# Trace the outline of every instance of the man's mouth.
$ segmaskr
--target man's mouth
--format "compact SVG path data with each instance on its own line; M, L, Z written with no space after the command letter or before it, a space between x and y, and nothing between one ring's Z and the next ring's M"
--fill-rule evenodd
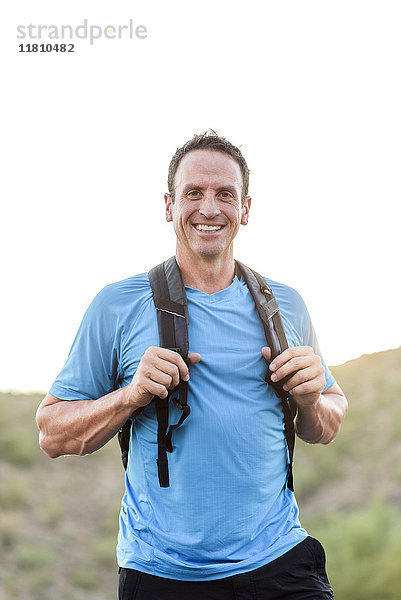
M194 227L196 230L204 232L209 232L209 231L213 232L221 230L223 226L221 225L211 225L199 224L195 224Z

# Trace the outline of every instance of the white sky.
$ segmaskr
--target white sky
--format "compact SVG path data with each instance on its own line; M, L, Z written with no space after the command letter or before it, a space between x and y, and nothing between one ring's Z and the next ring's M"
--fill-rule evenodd
M1 312L0 389L47 390L64 362L83 313L94 295L106 284L146 270L174 253L173 227L164 221L163 204L168 163L176 148L193 135L211 127L241 147L251 169L251 223L239 233L235 255L267 276L294 286L302 294L310 310L326 361L331 364L401 344L399 249L401 102L400 67L400 2L385 1L212 1L84 2L39 1L9 3L2 19L2 158ZM17 39L17 24L82 25L84 19L94 25L144 24L148 29L147 40L76 40L75 53L18 53L18 44L49 41Z

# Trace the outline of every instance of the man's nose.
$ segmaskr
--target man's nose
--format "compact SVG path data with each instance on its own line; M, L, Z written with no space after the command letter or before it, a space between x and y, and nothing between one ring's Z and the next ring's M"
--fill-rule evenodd
M203 198L201 205L199 209L200 214L208 218L211 218L220 214L220 210L218 202L213 193L206 193Z

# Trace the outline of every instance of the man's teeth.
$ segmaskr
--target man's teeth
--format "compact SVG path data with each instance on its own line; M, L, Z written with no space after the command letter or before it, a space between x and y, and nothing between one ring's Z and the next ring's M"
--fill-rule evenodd
M221 226L219 225L208 225L198 224L194 226L196 227L195 228L200 231L217 231L221 229Z

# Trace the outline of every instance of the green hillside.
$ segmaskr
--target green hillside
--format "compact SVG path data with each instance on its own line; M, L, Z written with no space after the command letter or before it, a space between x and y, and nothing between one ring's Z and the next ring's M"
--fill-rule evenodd
M92 456L49 459L39 450L34 416L43 394L0 393L0 600L109 600L116 597L117 573L115 558L118 511L123 489L123 473L116 439ZM328 556L328 572L338 600L399 600L401 579L401 392L401 348L362 357L331 370L348 397L350 408L339 437L330 446L311 446L297 440L295 475L295 484L302 522L309 532L324 543Z

